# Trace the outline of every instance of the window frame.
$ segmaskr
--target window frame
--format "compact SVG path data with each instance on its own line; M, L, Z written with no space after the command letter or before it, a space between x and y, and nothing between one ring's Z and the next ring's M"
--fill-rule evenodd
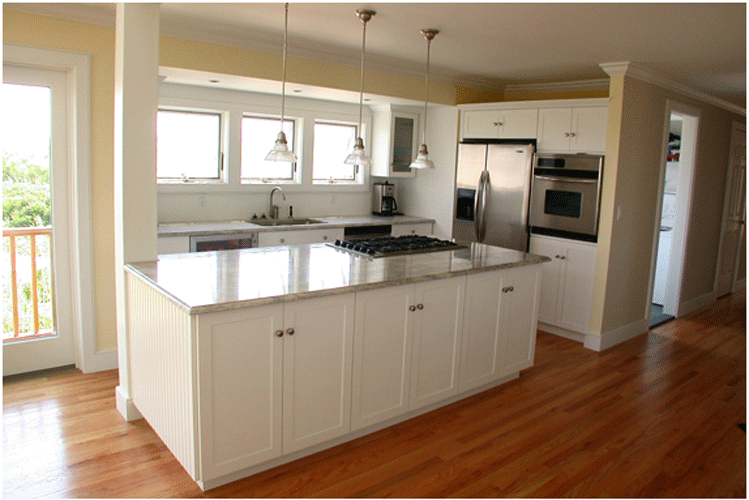
M314 128L317 124L328 125L346 126L354 128L354 141L359 135L359 127L358 122L326 119L315 119L313 125L312 161L310 167L310 180L313 185L356 185L361 183L362 172L362 168L351 165L353 172L353 179L335 179L331 180L315 179L314 174L314 155L315 143ZM368 151L368 154L371 158L371 151ZM346 155L352 151L346 151ZM365 148L367 143L365 141Z
M250 183L241 181L241 120L243 116L254 115L280 119L280 96L249 91L162 82L159 89L159 108L202 110L225 113L226 147L224 154L224 182L193 182L157 183L159 195L191 195L267 193L271 185L282 184L286 193L358 193L369 192L370 168L360 169L358 183L312 183L312 160L313 126L315 120L333 122L358 123L359 113L358 103L346 103L287 95L285 119L296 121L296 139L297 169L295 182L282 183L275 181ZM372 109L365 105L363 112L363 137L371 156Z
M226 152L228 148L228 114L225 110L215 109L198 108L183 106L163 106L159 104L157 112L163 111L168 112L210 115L218 116L219 120L218 154L217 177L194 177L184 178L158 177L158 163L156 173L157 184L169 185L170 184L221 184L226 182Z
M300 162L301 162L299 133L301 128L299 119L292 117L284 116L284 122L292 122L293 135L290 141L287 135L290 148L297 156L297 160L292 167L292 175L290 179L285 178L259 177L242 177L242 134L243 120L246 118L255 118L264 119L276 122L276 131L274 135L278 134L278 123L281 119L280 113L275 115L264 113L256 113L244 112L239 121L240 125L239 156L239 183L242 185L259 185L276 184L291 185L300 183ZM269 152L272 147L274 142L270 142L266 145Z

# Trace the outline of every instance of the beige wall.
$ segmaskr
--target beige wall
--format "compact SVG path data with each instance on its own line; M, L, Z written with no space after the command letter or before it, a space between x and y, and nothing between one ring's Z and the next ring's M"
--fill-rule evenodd
M591 328L594 333L605 334L645 319L654 233L654 217L659 197L658 187L667 99L673 100L699 109L701 113L696 154L693 203L689 221L681 300L685 302L712 293L714 285L732 121L745 122L745 117L633 78L620 76L611 78L608 141L602 191L600 233ZM618 206L621 210L621 219L615 218Z
M116 336L114 279L114 177L113 172L114 68L115 28L31 14L13 10L7 3L3 8L3 42L91 54L91 175L93 214L93 244L95 301L98 347L100 351L115 349L117 345ZM281 73L281 59L279 55L168 37L160 37L160 65L278 80ZM331 88L359 91L359 68L316 62L290 57L288 63L288 79L293 82ZM393 97L420 100L424 99L424 79L366 71L366 92ZM431 81L429 92L430 102L451 105L457 104L459 95L469 103L481 99L499 100L498 95Z

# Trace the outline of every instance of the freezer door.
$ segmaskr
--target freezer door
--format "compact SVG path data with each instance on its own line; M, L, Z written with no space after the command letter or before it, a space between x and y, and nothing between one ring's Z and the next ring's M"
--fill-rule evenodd
M534 150L533 145L490 144L487 150L487 170L489 174L489 185L486 195L486 208L483 218L486 222L486 234L484 243L527 252L528 238L528 215L532 162Z
M482 172L485 170L486 164L487 144L459 144L456 178L456 190L453 221L453 229L452 238L463 241L477 241L476 230L476 221L477 215L475 211L478 192L477 190Z

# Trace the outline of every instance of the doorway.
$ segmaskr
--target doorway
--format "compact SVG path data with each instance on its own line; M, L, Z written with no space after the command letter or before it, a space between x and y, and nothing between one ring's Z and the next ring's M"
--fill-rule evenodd
M659 208L656 221L653 256L651 294L649 307L651 328L679 316L682 271L685 257L685 248L692 194L692 189L699 111L676 102L668 101L666 109L667 122L665 128L663 158L660 175L659 191L660 195Z
M68 179L67 79L65 72L4 64L3 72L2 96L3 172L4 197L3 216L3 322L3 376L75 364L71 297L66 291L70 289Z

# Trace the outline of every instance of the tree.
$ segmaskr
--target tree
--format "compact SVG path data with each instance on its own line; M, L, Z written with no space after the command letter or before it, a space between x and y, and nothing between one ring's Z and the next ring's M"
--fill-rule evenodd
M45 168L26 159L4 153L3 158L3 222L5 227L47 226L51 224L51 198L49 169Z

